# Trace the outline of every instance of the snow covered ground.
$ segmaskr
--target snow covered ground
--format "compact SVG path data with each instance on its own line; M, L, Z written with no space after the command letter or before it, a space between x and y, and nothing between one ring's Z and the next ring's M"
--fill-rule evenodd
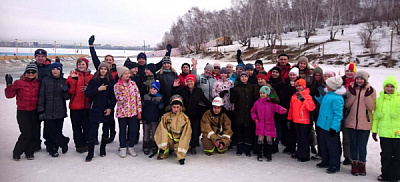
M119 158L118 153L118 139L107 146L107 157L99 157L99 145L95 149L95 157L92 162L84 162L86 154L76 154L73 142L69 142L69 152L61 155L57 158L53 158L43 149L35 154L35 160L29 161L24 158L17 162L12 160L12 151L19 134L18 126L16 120L16 108L15 99L6 99L4 95L4 75L7 71L1 70L0 79L0 98L1 105L0 120L1 124L0 131L0 181L129 181L202 181L206 180L219 181L325 181L376 181L376 177L380 174L380 144L370 139L368 145L367 168L367 177L355 177L350 174L350 166L343 166L338 174L329 175L324 170L314 167L320 161L311 161L303 163L298 162L286 154L280 153L274 154L272 162L258 162L255 157L236 156L234 151L229 151L222 155L205 156L202 152L202 147L198 148L198 155L187 155L185 166L179 165L174 155L165 160L159 161L154 158L150 159L141 152L142 139L135 148L139 155L135 157ZM389 75L393 75L400 80L400 74L399 69L373 68L357 68L360 70L364 69L371 74L370 82L377 91L381 91L384 79ZM183 62L190 62L190 58L172 58L172 64L175 69L180 72L180 67ZM70 118L65 118L63 133L72 139L72 131ZM330 70L343 73L343 66L332 66L320 65L325 70ZM214 63L215 60L199 60L198 71L201 74L206 63ZM22 73L23 68L9 72L16 77ZM149 62L158 62L161 58L150 58ZM72 66L64 67L64 72L68 73ZM123 65L123 60L118 58L117 65ZM274 65L264 65L266 71ZM228 62L221 61L221 65L225 66ZM284 146L279 146L281 152Z

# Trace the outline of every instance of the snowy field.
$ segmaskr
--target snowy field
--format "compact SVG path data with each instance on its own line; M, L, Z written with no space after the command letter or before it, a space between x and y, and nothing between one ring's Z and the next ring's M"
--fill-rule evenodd
M362 181L376 181L376 177L380 174L380 151L379 142L374 142L371 137L368 145L367 168L367 177L355 177L350 174L350 166L342 166L340 172L336 174L327 174L324 169L319 169L314 166L321 161L311 161L303 163L298 162L282 152L284 146L280 146L280 152L273 155L272 162L257 162L256 157L236 156L235 151L227 151L224 155L218 154L207 157L199 146L197 155L187 154L185 166L179 165L174 155L167 159L159 161L154 157L150 159L141 152L142 138L134 148L138 153L137 157L128 156L124 158L118 157L118 139L107 146L107 157L99 157L99 145L95 149L95 156L92 162L85 162L86 153L80 154L76 152L72 139L72 130L70 118L65 118L63 133L71 139L68 153L62 154L57 158L53 158L43 149L35 154L35 160L31 161L26 160L24 156L17 162L12 160L12 151L19 134L18 126L16 120L16 108L15 99L6 99L4 95L4 74L8 71L0 70L0 99L1 105L0 120L1 124L0 131L0 181L120 181L202 181L206 180L219 181ZM400 74L399 69L373 68L358 68L358 70L367 70L371 75L370 82L378 92L382 90L382 84L387 75L393 75L400 80ZM179 73L181 64L185 62L190 62L191 58L172 58L172 65ZM344 73L344 66L329 66L321 65L322 69ZM198 70L201 74L206 63L214 63L216 60L199 60ZM23 68L9 73L15 77L23 73ZM149 62L157 62L162 58L150 58ZM68 73L73 67L69 66L64 68L64 72ZM123 65L123 60L118 58L117 65ZM274 65L264 65L265 69L269 70ZM223 67L229 62L220 62ZM46 147L42 143L42 148Z

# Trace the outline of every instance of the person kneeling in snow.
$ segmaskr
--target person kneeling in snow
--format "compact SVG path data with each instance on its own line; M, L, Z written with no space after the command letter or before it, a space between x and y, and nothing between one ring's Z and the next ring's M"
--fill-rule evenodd
M188 117L182 112L183 106L183 100L181 96L177 95L172 95L170 104L172 111L167 113L163 115L155 133L154 139L156 143L159 148L158 155L157 159L159 160L167 158L169 154L169 150L172 149L175 151L178 160L181 165L184 165L185 157L190 144L192 130L190 125L190 121Z
M212 103L212 109L205 112L201 120L201 130L203 134L202 142L205 153L209 156L213 154L216 148L218 153L223 153L227 150L229 145L231 141L231 137L233 133L231 129L231 122L229 118L225 113L225 108L223 108L224 103L221 97L215 97Z

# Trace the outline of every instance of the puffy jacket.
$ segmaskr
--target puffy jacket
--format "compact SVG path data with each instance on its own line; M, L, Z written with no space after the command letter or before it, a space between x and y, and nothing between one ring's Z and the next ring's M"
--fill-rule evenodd
M186 84L185 79L188 74L182 72L178 77L180 81L180 86L178 87L182 88L186 86Z
M40 85L38 105L38 113L44 113L47 120L51 119L59 119L67 117L67 111L66 102L70 97L68 92L63 92L62 89L66 83L66 80L61 73L61 75L59 78L55 78L51 75L42 79L42 81Z
M221 110L220 114L216 115L211 112L211 110L207 110L204 114L201 120L201 129L203 136L209 139L210 139L214 144L216 140L220 140L227 146L230 142L231 138L233 134L231 127L231 122L228 116Z
M274 103L268 98L264 99L260 98L254 103L254 105L251 110L251 116L254 121L259 121L257 122L256 123L256 135L259 136L267 136L274 137L274 139L277 135L275 126L274 115L276 113L281 114L285 114L287 110L283 107L275 103Z
M314 110L315 106L314 102L312 98L309 94L310 92L308 88L307 87L304 91L300 92L295 92L301 94L305 100L303 102L298 99L296 94L293 94L291 98L290 107L288 114L288 120L292 120L294 123L305 124L310 124L310 112Z
M281 75L280 73L282 80L282 82L285 83L287 83L285 82L289 80L287 80L289 77L289 73L291 69L291 66L288 62L287 65L281 65L278 63L275 65L278 66L281 70ZM271 71L268 71L267 76L268 79L270 79L271 75Z
M235 104L235 121L236 126L250 126L252 123L250 111L259 95L259 91L257 85L246 83L248 84L243 84L243 83L239 81L237 85L231 89L230 94L230 101Z
M158 123L159 122L164 110L164 104L163 100L162 95L158 93L154 95L153 95L149 93L147 94L145 94L142 101L143 102L142 107L143 112L142 113L142 119L145 124L152 124L150 123L154 122Z
M376 101L376 109L373 116L373 120L372 133L378 133L380 137L391 138L400 138L400 93L397 92L398 88L398 82L394 76L388 76L384 82L384 86L388 84L391 84L395 86L395 90L393 94L385 94L383 90L380 93L380 97Z
M114 114L113 116L115 106L116 104L116 99L114 94L114 90L113 90L115 82L111 77L107 83L107 79L103 78L99 78L97 79L91 79L89 83L85 92L86 97L90 98L91 100L89 115L89 121L90 123L109 122L113 122L114 120ZM102 84L107 85L107 89L103 91L98 91L98 89ZM112 110L110 115L108 116L104 116L104 112L107 108Z
M40 83L42 79L50 76L51 75L50 64L39 64L36 62L34 63L37 65L38 69L38 80Z
M193 69L192 74L196 75L196 84L196 86L202 90L206 98L210 101L212 101L212 90L214 83L216 80L212 75L208 76L207 77L204 73L200 75L197 75L196 74L196 70L194 70ZM205 106L205 104L204 103L200 103L200 105Z
M227 90L229 92L223 96L224 105L225 109L229 111L233 111L234 109L234 103L233 105L230 101L230 92L229 94L230 89L234 87L234 83L228 78L224 80L222 79L220 79L214 82L213 88L212 91L212 98L219 97L219 94L223 91Z
M16 96L17 111L18 110L27 111L32 111L37 109L38 98L39 88L39 83L37 79L30 80L29 78L22 76L20 80L16 80L12 85L8 85L5 89L5 94L6 98L12 98Z
M356 89L356 95L352 95L348 90L347 93L347 97L345 103L345 107L349 109L349 113L346 118L345 123L345 127L354 129L359 130L371 130L373 117L372 112L376 107L376 93L375 89L371 95L367 97L364 96L367 88L372 88L369 83L363 88L357 87L354 88L354 82L350 84L349 89Z
M183 99L184 107L186 108L185 113L190 119L201 119L203 113L200 112L201 109L199 103L201 101L206 104L206 108L211 108L211 104L208 100L204 95L203 91L200 88L196 87L191 91L188 87L187 85L186 87L179 89L177 88L179 87L174 87L173 92L175 94L179 94Z
M90 72L90 71L85 72L81 72L76 70L75 73L77 73L79 77L72 78L74 77L69 76L66 83L70 85L70 87L68 90L68 92L71 96L69 107L72 110L90 109L90 98L86 97L84 91L80 90L82 86L87 86L90 80L91 80L93 76Z
M127 86L124 86L124 84L121 80L117 80L119 81L114 85L114 92L116 99L117 103L116 116L118 118L123 118L137 116L137 115L142 113L142 105L139 90L137 86L134 81L129 80Z
M164 101L164 105L166 106L170 105L170 98L172 95L172 89L174 81L178 78L177 74L175 70L176 69L170 68L172 69L168 72L163 69L161 69L157 76L158 76L160 83L161 87L160 88L160 94L163 95Z
M343 115L344 101L343 96L346 92L346 88L342 86L340 88L335 91L329 91L325 96L321 96L317 99L321 106L317 122L317 126L327 131L330 131L330 127L338 132L339 132L341 127L341 120L343 119Z

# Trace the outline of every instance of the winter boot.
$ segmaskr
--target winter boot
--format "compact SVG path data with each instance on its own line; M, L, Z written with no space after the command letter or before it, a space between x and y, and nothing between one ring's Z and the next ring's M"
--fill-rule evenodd
M102 157L106 156L106 148L107 140L104 138L103 138L100 145L100 156Z
M151 146L150 141L144 141L143 144L143 151L145 155L149 155Z
M256 148L257 156L257 160L261 162L263 159L262 160L263 156L263 144L264 143L260 142L258 143L257 144Z
M134 151L133 147L129 147L128 150L128 152L131 156L136 157L137 155L138 154ZM122 150L122 149L121 148L121 150Z
M127 148L120 148L120 156L121 158L125 158L127 154Z
M13 153L13 160L18 161L19 161L21 157L20 156L20 155Z
M241 156L243 152L243 143L238 143L237 146L237 150L236 154L239 156Z
M358 164L359 173L357 173L361 176L366 176L366 163L364 162L359 161Z
M279 152L278 143L275 143L275 141L272 145L272 153L274 154L278 152Z
M65 144L66 145L62 146L62 152L63 154L67 153L68 149L68 144L70 140L70 138L69 137L65 137Z
M267 160L267 162L273 161L272 160L272 151L273 145L266 143L268 144L264 144L264 156Z
M86 162L90 162L93 158L94 156L94 143L95 145L94 141L92 141L88 143L89 148L88 150L88 154L86 158Z
M32 154L25 154L26 159L29 160L34 160L34 155Z
M350 165L351 164L351 160L347 158L345 158L345 160L341 163L344 165Z
M351 174L355 176L358 176L359 172L359 162L355 160L353 160L351 164L352 164L351 169Z

